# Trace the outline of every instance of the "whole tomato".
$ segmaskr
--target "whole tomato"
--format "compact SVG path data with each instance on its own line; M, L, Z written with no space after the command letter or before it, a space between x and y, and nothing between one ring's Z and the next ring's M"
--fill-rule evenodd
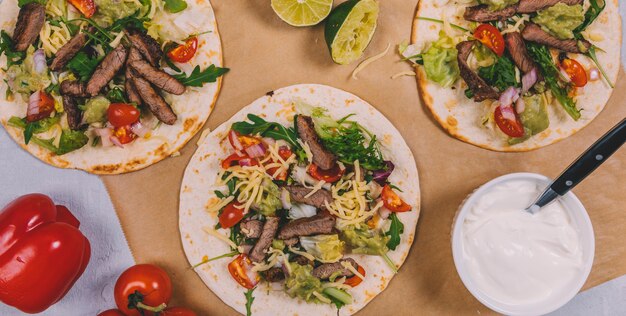
M110 309L108 310L107 310L98 314L97 316L125 316L120 310L116 309Z
M164 310L160 315L165 316L197 316L197 314L193 311L189 309L182 307L172 307Z
M159 267L151 264L139 264L129 268L121 274L116 283L114 289L114 296L117 307L121 312L127 316L133 316L152 315L152 312L162 312L167 306L172 294L172 286L171 281L167 273ZM145 313L140 313L141 309Z

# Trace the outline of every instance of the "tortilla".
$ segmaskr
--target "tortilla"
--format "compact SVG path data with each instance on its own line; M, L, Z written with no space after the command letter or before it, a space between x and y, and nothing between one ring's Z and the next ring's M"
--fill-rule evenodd
M496 151L516 152L533 150L554 143L567 137L580 130L592 121L604 108L613 90L604 79L589 81L585 88L578 88L577 106L581 111L581 117L577 122L566 114L560 104L554 103L548 106L550 125L547 129L525 141L515 145L508 145L502 133L491 126L483 126L482 119L490 109L490 102L477 103L467 98L463 93L467 86L462 79L455 85L455 89L444 88L427 79L423 67L417 67L417 83L424 103L442 127L451 135L465 142L484 148ZM605 52L598 51L597 56L611 81L615 84L620 65L621 21L618 9L618 0L606 1L606 8L601 14L587 29L588 33L593 35L589 40ZM420 1L413 24L412 41L421 50L422 46L437 39L441 24L416 19L420 17L443 19L461 26L468 26L469 22L464 20L462 16L466 6L470 6L467 1L458 1L458 4L442 1ZM588 70L595 64L588 57L577 54L568 54L570 58L576 59ZM586 0L585 10L588 5Z
M392 159L396 167L389 180L404 190L398 194L414 208L409 212L397 213L405 228L401 238L401 243L396 250L389 253L390 258L399 266L405 261L415 236L415 231L420 211L420 193L417 169L413 155L399 132L380 112L363 100L347 92L324 85L304 84L287 87L268 93L240 111L201 140L199 148L192 158L185 172L181 187L179 221L183 247L190 264L195 265L207 258L212 258L232 251L226 243L203 231L203 227L213 228L218 221L217 214L206 213L206 207L215 197L214 191L225 189L214 184L220 167L220 161L232 151L226 136L233 122L246 120L246 114L256 114L268 120L291 126L295 112L292 102L299 99L311 105L325 107L335 119L353 113L357 114L352 118L380 137L383 155ZM282 290L273 290L265 283L261 283L254 293L255 298L252 308L252 315L337 315L337 310L329 305L309 303L290 297ZM344 307L338 312L343 315L354 314L386 288L394 274L380 256L348 255L364 267L367 275L360 285L350 290L355 302ZM203 264L195 269L207 286L224 302L245 315L245 289L233 281L226 266L233 258L223 258Z
M24 117L28 104L17 94L12 102L5 100L7 85L3 81L0 85L0 121L11 137L23 148L39 159L51 165L62 168L81 169L94 174L120 174L145 168L174 154L188 142L202 127L212 111L220 89L222 77L215 82L206 84L201 88L188 88L182 96L170 95L164 96L179 118L173 126L162 124L152 132L152 137L148 139L140 138L122 148L116 147L91 147L91 141L81 149L59 156L33 143L24 144L23 130L7 125L7 121L13 116ZM223 65L222 48L214 13L209 0L187 0L188 9L195 16L201 17L208 32L199 36L198 51L195 57L181 68L188 73L197 65L203 69L213 64L218 67ZM0 28L12 34L19 10L16 0L6 0L0 3ZM6 57L1 57L0 68L6 68ZM4 78L6 73L0 69L0 78Z

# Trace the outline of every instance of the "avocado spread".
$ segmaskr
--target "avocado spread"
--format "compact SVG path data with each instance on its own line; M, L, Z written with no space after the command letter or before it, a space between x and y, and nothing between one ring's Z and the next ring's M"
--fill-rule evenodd
M551 7L538 11L537 16L532 19L532 21L542 26L545 31L560 39L570 39L574 38L573 30L581 24L584 20L584 12L581 4L569 6L563 3L558 3Z

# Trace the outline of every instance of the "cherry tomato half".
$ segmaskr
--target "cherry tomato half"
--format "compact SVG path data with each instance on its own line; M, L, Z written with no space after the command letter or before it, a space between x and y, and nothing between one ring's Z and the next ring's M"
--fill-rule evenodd
M139 264L129 268L121 274L116 283L114 289L114 296L117 307L121 311L127 316L139 316L143 314L137 309L143 309L147 312L152 308L151 312L163 311L171 298L172 292L172 286L171 281L167 273L158 266L150 264ZM129 301L132 302L129 307ZM144 313L150 315L152 313Z
M476 39L489 48L495 53L499 56L503 55L505 47L505 43L502 35L499 30L495 27L489 24L482 24L477 27L473 35Z
M317 180L322 181L322 180L328 183L332 183L337 181L341 178L345 171L345 169L341 169L337 163L333 168L327 170L323 170L316 165L317 164L312 163L308 168L308 172L311 176Z
M243 212L243 208L241 204L236 202L233 202L224 207L224 208L219 216L219 223L222 228L229 228L233 226L242 220L244 216Z
M356 287L358 285L364 280L357 275L355 275L345 280L344 284L348 285L352 287ZM357 270L361 275L366 276L365 271L363 267L359 265L357 269Z
M115 127L119 127L133 124L133 123L137 122L140 116L140 111L135 107L129 104L121 103L111 103L107 111L108 121Z
M186 41L184 45L179 45L174 48L167 53L168 57L173 61L181 63L185 63L191 60L196 53L198 46L198 41L197 37L192 37Z
M115 128L113 133L115 137L119 140L121 144L125 144L129 143L133 141L137 138L137 135L132 132L129 125L126 126L123 126Z
M94 1L95 0L68 0L69 4L70 3L87 18L91 18L94 14L96 11L96 5Z
M402 200L393 190L390 185L384 185L381 195L384 206L386 208L393 212L406 212L411 210L411 206Z
M511 137L516 137L516 138L524 136L524 128L515 111L512 106L498 106L495 110L494 117L496 124L502 132Z
M98 314L97 316L125 316L120 310L116 309L110 309L108 310L107 310Z
M582 87L586 85L588 81L586 71L582 65L577 61L573 59L567 58L561 58L560 61L560 66L565 72L569 77L572 83L577 87Z
M39 100L37 106L39 111L35 114L27 114L26 121L33 122L49 117L54 109L54 100L49 94L42 90L39 93Z
M248 289L254 288L260 279L259 274L254 274L254 278L250 278L249 275L255 273L250 270L253 266L251 261L246 254L240 254L228 265L228 269L231 275L236 282L242 286Z
M163 316L197 316L197 314L193 311L187 308L181 307L172 307L164 310L160 315Z

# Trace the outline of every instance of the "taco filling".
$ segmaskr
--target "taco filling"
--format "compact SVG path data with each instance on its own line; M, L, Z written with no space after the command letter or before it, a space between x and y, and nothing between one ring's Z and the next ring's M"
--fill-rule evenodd
M20 0L17 22L12 35L2 30L0 36L0 56L5 54L7 63L5 71L7 88L6 99L10 101L20 98L27 103L25 117L12 116L8 121L9 125L23 129L25 144L32 142L60 156L89 144L94 147L126 146L138 139L157 135L160 124L181 124L172 106L176 96L185 94L188 90L215 81L229 69L212 66L204 68L183 67L192 60L198 51L204 30L193 23L179 23L190 18L185 11L187 4L184 0L165 1L59 0ZM185 73L180 68L189 69Z

